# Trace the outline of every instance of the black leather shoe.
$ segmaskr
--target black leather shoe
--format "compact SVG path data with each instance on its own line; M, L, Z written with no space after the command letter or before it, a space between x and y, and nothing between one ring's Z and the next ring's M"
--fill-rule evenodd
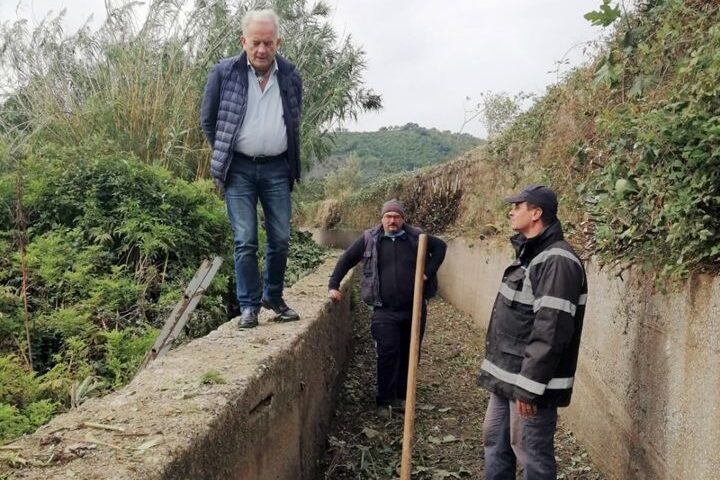
M276 319L278 321L295 321L300 319L299 315L285 303L283 298L276 302L271 302L267 300L263 299L261 303L264 308L272 310L277 316Z
M252 308L243 309L238 322L237 327L240 329L244 329L253 328L258 326L258 314L256 310Z

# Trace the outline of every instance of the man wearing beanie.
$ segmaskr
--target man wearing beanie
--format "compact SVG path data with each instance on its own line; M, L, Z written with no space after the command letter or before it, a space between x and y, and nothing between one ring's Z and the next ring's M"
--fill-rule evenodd
M557 215L557 197L553 191L543 185L531 185L516 195L506 198L506 202L512 205L509 212L511 228L518 233L511 239L517 258L505 271L491 315L486 338L486 351L477 382L491 393L483 428L485 456L485 480L516 479L516 463L523 464L525 480L548 480L556 478L556 465L553 442L557 419L557 408L566 406L570 403L577 361L587 293L587 281L582 263L564 237Z
M350 269L363 260L363 271L361 289L362 300L373 307L371 331L376 344L377 360L377 415L382 418L389 418L393 409L403 411L406 394L411 332L413 299L418 242L421 231L405 222L405 210L401 202L394 199L386 202L381 209L381 223L368 230L349 247L339 259L329 281L329 297L337 303L342 297L339 287L342 280ZM425 282L421 324L421 339L424 331L427 309L427 299L435 295L437 288L437 272L444 259L447 245L439 238L429 235L425 270Z

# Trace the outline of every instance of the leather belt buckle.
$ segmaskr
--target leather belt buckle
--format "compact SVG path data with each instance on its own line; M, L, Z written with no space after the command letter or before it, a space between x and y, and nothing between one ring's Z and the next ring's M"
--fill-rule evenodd
M236 152L235 154L238 158L249 161L253 163L260 164L264 164L272 161L281 159L286 157L287 152L283 152L282 154L276 155L265 155L249 156L244 154L240 152Z

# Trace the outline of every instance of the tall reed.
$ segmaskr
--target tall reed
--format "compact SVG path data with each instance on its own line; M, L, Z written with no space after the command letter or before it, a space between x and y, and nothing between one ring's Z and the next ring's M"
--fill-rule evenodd
M249 9L261 5L251 0L242 0L233 7L223 0L152 0L143 17L140 2L108 3L107 19L95 30L88 24L68 35L63 29L64 13L52 14L34 27L24 20L0 26L0 93L4 98L0 116L0 129L17 128L40 131L39 139L63 144L77 144L94 137L105 140L109 150L130 151L145 162L164 166L186 179L207 177L209 152L198 123L199 108L207 73L217 59L240 53L241 17ZM363 86L364 53L347 38L339 38L327 20L330 9L323 3L310 4L304 0L278 0L272 5L282 17L283 53L298 66L305 80L304 114L301 128L304 160L327 154L326 133L340 121L355 117L361 110L381 108L380 97Z

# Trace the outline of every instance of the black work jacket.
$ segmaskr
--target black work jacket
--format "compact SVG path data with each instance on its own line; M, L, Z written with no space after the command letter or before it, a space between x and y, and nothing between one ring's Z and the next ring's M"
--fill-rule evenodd
M486 338L486 353L478 379L479 385L503 397L542 405L568 406L572 394L587 294L587 282L584 268L581 261L564 238L560 223L556 222L545 229L539 236L529 239L517 234L512 240L516 253L516 259L506 270L493 308Z

